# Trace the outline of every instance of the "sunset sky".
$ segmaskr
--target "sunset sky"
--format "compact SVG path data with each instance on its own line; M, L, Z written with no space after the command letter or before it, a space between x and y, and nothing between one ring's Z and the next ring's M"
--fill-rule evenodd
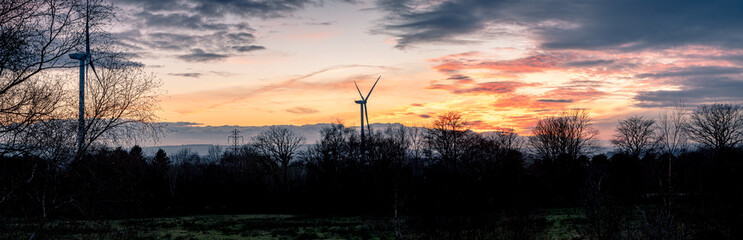
M120 44L136 54L136 58L163 81L166 93L161 99L162 110L159 114L163 122L184 122L193 127L230 125L253 126L282 124L297 125L343 121L347 125L359 125L358 95L352 81L357 81L362 92L366 92L380 74L381 79L368 103L371 123L397 123L420 126L430 122L437 114L452 110L461 111L472 124L471 128L480 131L510 128L526 135L537 119L567 108L585 108L590 110L603 139L611 138L617 119L636 114L652 117L683 98L690 105L718 102L743 102L743 1L517 1L463 0L394 1L228 0L122 0L116 3L121 10L118 21L111 29ZM171 139L170 144L183 143Z

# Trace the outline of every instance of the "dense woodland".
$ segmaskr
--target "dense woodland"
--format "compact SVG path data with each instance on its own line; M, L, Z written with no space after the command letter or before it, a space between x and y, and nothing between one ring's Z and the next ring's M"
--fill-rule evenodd
M413 216L504 216L527 223L538 210L557 208L580 208L588 220L587 235L598 239L629 238L627 229L640 238L655 236L665 239L739 237L743 220L742 151L738 144L742 136L743 109L736 104L701 105L692 113L672 112L656 121L636 116L619 121L613 142L617 148L611 156L594 152L596 133L585 110L568 110L557 116L539 120L530 137L522 137L510 132L476 133L468 130L460 113L452 112L443 114L427 128L401 128L378 129L362 141L357 131L338 123L323 130L321 139L304 151L299 150L304 138L280 127L272 127L252 139L250 144L224 150L214 147L207 156L200 156L188 150L170 154L160 150L153 156L145 156L139 146L128 149L96 148L82 157L66 162L25 155L4 156L1 162L3 199L1 207L3 216L36 219L70 218L77 219L106 219L199 214L270 213L365 215L386 216L397 219ZM662 128L673 123L674 115L681 120L675 142L669 143L669 134L675 134ZM668 144L678 146L669 152Z

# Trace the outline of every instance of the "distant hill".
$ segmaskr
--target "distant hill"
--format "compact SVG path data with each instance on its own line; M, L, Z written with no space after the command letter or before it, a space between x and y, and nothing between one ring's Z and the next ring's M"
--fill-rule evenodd
M228 142L228 137L233 129L238 129L241 133L244 143L249 143L252 137L271 126L201 126L194 123L182 122L167 123L166 136L157 144L141 144L146 154L154 155L158 148L162 148L170 155L174 154L183 149L187 148L203 156L208 154L208 149L213 145L217 145L221 146L223 150L230 146ZM287 128L297 134L305 137L305 145L300 149L304 150L309 146L321 139L321 129L331 126L329 123L298 125L278 125ZM376 123L371 126L376 131L382 130L392 127L399 127L404 125L397 123ZM599 152L609 152L613 150L610 143L605 140L599 140ZM483 135L491 135L497 132L482 132ZM349 126L357 130L359 126Z
M203 156L208 154L208 149L215 144L221 146L223 150L230 146L228 139L232 130L237 129L240 131L244 143L249 143L252 137L257 135L262 131L271 126L201 126L194 123L182 122L166 123L166 135L156 144L141 144L145 153L153 155L160 147L170 155L174 154L183 149L187 148ZM307 146L314 144L321 138L321 130L332 125L328 123L295 126L297 125L279 125L277 126L285 127L297 134L305 137L305 144L300 150L305 150ZM398 127L403 125L398 123L374 123L371 127L376 130L383 130L389 127ZM358 130L358 126L350 126Z
M158 149L163 149L168 155L172 155L184 149L189 149L197 153L202 156L207 155L209 148L214 145L208 144L190 144L186 145L164 146L143 147L143 151L145 155L154 156Z
M175 154L184 149L188 149L191 151L196 153L202 157L208 155L209 148L216 145L208 144L187 144L185 145L158 146L143 147L143 151L146 156L153 156L159 149L163 149L169 156ZM304 151L310 146L315 143L301 145L298 151ZM231 145L217 145L224 151L228 149Z
M203 145L208 149L208 145L229 145L228 138L231 134L231 131L235 129L239 130L244 142L249 142L251 138L271 126L237 126L233 125L217 126L203 126L196 123L182 122L170 122L162 124L166 125L165 136L156 143L149 142L147 143L140 143L141 146L151 147L158 146ZM278 125L289 129L299 135L304 136L306 140L305 144L312 144L320 139L322 129L330 126L332 124L326 123L299 125ZM398 123L376 123L371 126L378 130L402 125ZM193 147L201 149L201 146L195 146ZM349 126L357 128L359 126Z

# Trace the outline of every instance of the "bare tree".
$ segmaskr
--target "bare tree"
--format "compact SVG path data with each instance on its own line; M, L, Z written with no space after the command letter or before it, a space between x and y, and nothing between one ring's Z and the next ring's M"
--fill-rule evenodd
M680 151L685 149L688 142L688 136L686 130L687 118L685 101L680 101L671 111L660 114L656 125L657 127L656 131L658 135L658 141L662 150L668 157L668 161L667 184L666 188L669 192L672 191L672 166L673 158Z
M655 121L650 119L646 119L642 116L632 116L619 121L614 137L611 141L620 151L628 154L633 157L639 157L654 147L655 143Z
M399 168L407 161L407 151L410 149L412 141L410 131L407 127L401 125L397 127L389 127L382 133L375 135L377 142L383 144L376 144L377 151L378 155L385 159L377 159L383 161L388 161L394 167Z
M410 164L415 174L418 174L423 168L422 162L426 139L424 130L425 128L413 126L409 128L407 132L409 136L407 137L410 143L409 148L410 159L411 163Z
M75 104L70 101L77 98L63 95L61 74L51 75L45 73L50 70L77 66L77 61L69 59L68 54L83 50L85 46L85 24L89 22L92 42L97 43L93 50L99 58L109 47L110 37L101 27L114 18L114 8L100 0L83 1L67 0L1 0L0 9L0 89L0 111L0 145L4 146L3 152L17 151L50 153L49 149L35 149L31 147L52 143L45 146L63 146L58 142L41 141L45 131L48 135L52 132L68 135L72 130L67 128L75 125L65 124L56 119L72 119L74 115L72 109ZM131 79L144 76L133 72L131 66L95 59L104 72L114 72L96 82L88 81L87 91L95 95L88 101L90 106L98 109L88 109L86 130L88 146L107 135L107 140L119 139L123 136L143 136L121 129L135 129L140 132L153 129L151 124L140 124L136 127L128 123L121 123L121 119L132 119L140 123L154 120L152 96L136 95L146 91L136 90L132 88L155 90L159 86L151 81L132 81ZM143 106L148 106L149 117L141 117L145 114L132 114L132 109L144 109ZM122 53L113 53L108 56L118 56ZM63 99L71 99L66 106ZM119 56L110 59L123 60ZM129 78L127 82L121 78ZM120 137L112 138L115 134Z
M308 170L324 174L337 175L343 166L358 164L359 154L360 138L357 132L351 128L345 127L342 123L338 122L322 129L321 132L321 138L307 150L303 156L304 162Z
M446 166L450 168L457 168L467 146L467 136L468 132L465 128L466 122L460 112L451 111L438 116L434 121L431 127L426 128L425 141L428 148L434 159L439 160Z
M684 102L679 102L671 111L659 114L659 117L656 126L656 132L658 137L658 141L663 152L674 155L679 151L686 148L686 146L688 139L685 129L686 121L686 108Z
M209 163L218 163L221 159L223 155L224 151L222 147L219 145L212 145L208 148L207 161Z
M705 146L718 152L737 147L743 142L743 106L730 104L711 104L709 105L700 105L692 114L687 129L692 139Z
M4 95L17 86L29 80L35 75L48 69L74 66L76 62L69 59L67 55L82 48L85 41L84 28L87 14L93 37L103 36L98 29L113 17L113 11L111 6L105 4L100 0L89 1L89 7L86 12L86 1L62 0L1 0L0 9L0 49L0 95Z
M493 134L488 136L489 140L493 141L497 146L497 148L502 150L509 151L517 151L524 147L525 143L525 139L514 131L513 129L508 129L496 132Z
M113 62L100 61L101 65L99 71L100 79L90 81L87 88L85 133L86 139L85 152L91 147L115 144L135 143L141 140L157 139L162 133L162 127L158 122L158 118L155 114L159 107L158 100L160 83L153 75L145 73L140 65L130 64L120 59ZM23 145L35 154L50 159L69 159L66 154L70 148L74 148L74 139L68 136L74 136L77 131L75 117L77 113L77 98L71 95L75 95L78 89L67 89L67 96L58 93L49 95L47 109L43 117L25 127L24 133L16 133L10 136L23 140ZM65 92L62 87L50 88L61 93Z
M544 160L554 160L561 156L566 156L576 160L580 155L591 153L592 148L596 146L596 137L599 133L597 129L593 128L591 122L591 118L586 110L577 109L563 111L557 116L540 119L532 130L533 136L529 139L529 143L537 155Z
M197 165L201 164L201 159L197 152L196 152L189 148L182 148L174 154L170 156L170 160L172 161L173 165L181 165L188 164Z
M83 1L63 0L0 0L0 147L0 154L23 152L28 153L34 150L30 146L28 136L34 134L25 131L42 129L38 126L30 126L41 121L55 118L56 110L61 107L61 83L50 74L46 74L47 70L75 66L75 62L69 59L67 55L82 48L85 38L84 32L86 9ZM106 35L99 31L101 25L113 17L111 6L103 4L101 0L92 0L89 4L91 35L96 39Z
M162 127L158 122L159 118L154 113L159 109L158 98L161 93L159 87L163 84L152 75L143 71L143 67L139 64L129 62L124 58L115 56L105 61L101 61L100 79L90 81L87 96L89 104L86 104L86 121L85 125L86 149L93 144L107 144L128 143L152 138L156 139L161 134ZM70 100L75 99L69 96Z
M33 81L25 82L10 90L6 94L0 95L0 155L12 153L21 153L30 154L37 150L39 145L38 139L33 136L43 135L43 130L47 129L41 122L53 117L55 111L62 107L62 100L63 92L61 83L50 81L39 81Z
M286 183L288 176L289 165L300 146L305 142L305 138L296 134L289 129L284 127L275 126L271 126L253 138L254 145L260 152L271 160L270 165L273 169L280 170L280 175L285 184Z

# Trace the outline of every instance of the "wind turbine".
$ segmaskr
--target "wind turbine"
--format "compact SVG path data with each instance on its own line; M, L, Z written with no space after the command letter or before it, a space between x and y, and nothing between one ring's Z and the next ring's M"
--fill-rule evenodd
M377 83L381 77L380 75L369 92L366 97L364 97L355 81L354 82L354 83L361 98L361 100L357 100L354 102L360 105L361 113L361 136L362 146L365 138L364 131L364 117L366 117L367 127L370 133L371 133L371 129L369 124L368 111L367 107L366 105L370 95L372 92Z
M90 46L89 21L90 17L89 0L86 3L86 15L85 38L86 48L85 53L80 52L71 54L68 55L72 59L79 60L80 65L79 88L79 103L78 126L77 149L78 156L81 156L84 149L85 123L84 109L85 107L84 101L85 97L85 80L87 73L87 65L90 65L98 81L100 82L100 80L95 69L90 52Z

